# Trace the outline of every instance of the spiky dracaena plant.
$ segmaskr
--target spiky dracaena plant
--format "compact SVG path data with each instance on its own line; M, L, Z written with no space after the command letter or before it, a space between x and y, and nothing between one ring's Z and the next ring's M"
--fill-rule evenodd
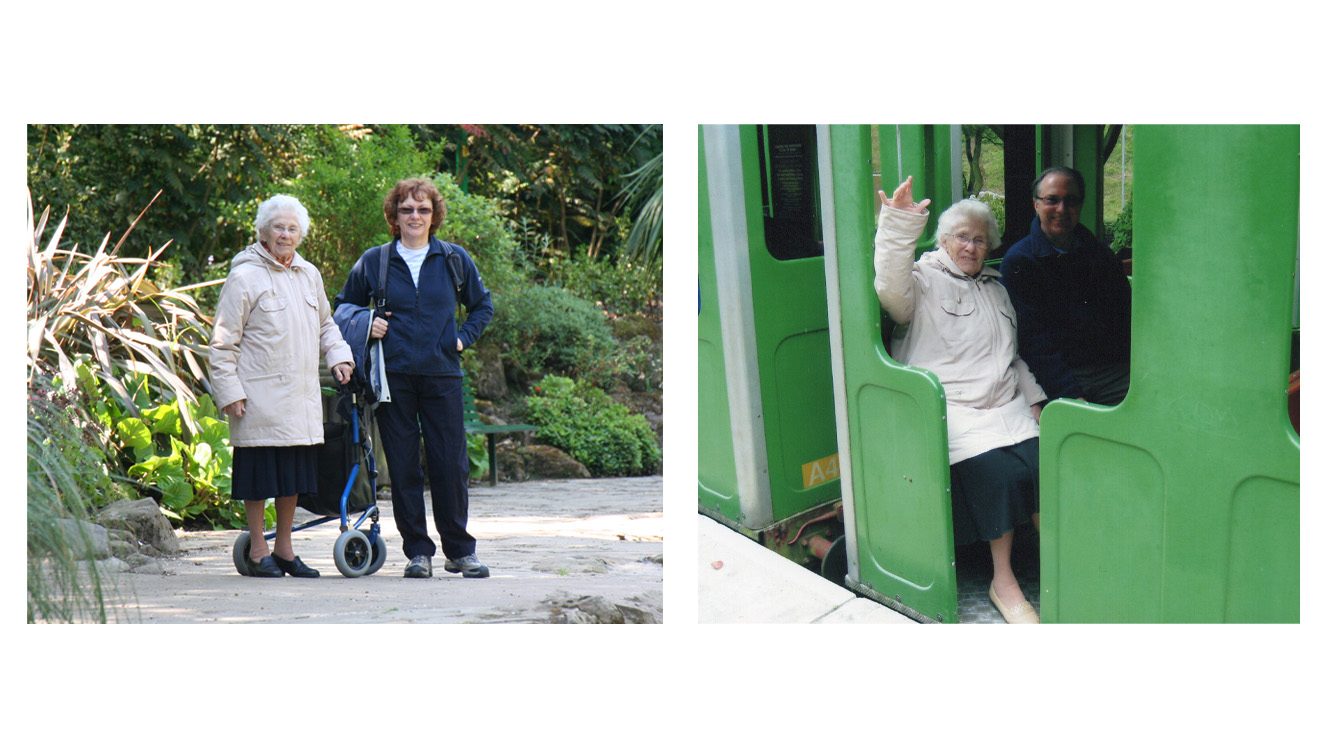
M108 251L109 235L92 255L59 246L68 215L43 243L50 209L35 222L29 200L27 325L28 381L28 621L106 621L109 604L118 597L114 583L84 558L90 545L83 521L97 504L124 495L114 488L104 455L113 453L114 423L99 420L88 412L87 404L108 392L118 405L111 412L138 415L152 401L169 397L192 404L207 386L201 365L209 322L187 292L193 288L159 289L146 276L166 247L141 258L123 258L116 254L133 227ZM180 409L183 418L192 430L191 409Z
M48 207L34 226L32 206L29 200L27 331L28 376L29 388L37 375L57 375L63 387L77 387L75 361L90 359L96 376L127 414L140 415L141 404L172 397L182 403L196 404L198 394L208 388L202 364L211 323L188 292L202 287L218 284L219 280L173 289L158 288L147 276L169 243L141 258L119 257L118 251L141 217L141 213L112 249L107 250L110 234L92 254L81 253L76 245L68 249L58 246L69 217L62 219L41 248L50 212ZM180 409L186 429L194 433L198 427L186 409ZM152 392L130 391L125 380L150 388Z

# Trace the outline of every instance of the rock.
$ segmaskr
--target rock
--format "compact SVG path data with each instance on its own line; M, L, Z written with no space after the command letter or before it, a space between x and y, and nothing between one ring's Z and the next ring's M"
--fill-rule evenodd
M636 607L613 603L600 596L588 596L564 601L546 600L551 607L550 623L656 623L655 613Z
M149 557L140 554L126 562L132 567L128 570L136 574L146 574L165 575L165 569L161 562L157 559Z
M99 521L107 527L129 531L141 546L151 548L160 553L173 555L180 552L178 540L169 522L161 512L155 501L149 498L133 501L120 501L109 505L98 514Z
M591 478L590 473L588 469L561 450L547 445L535 445L521 446L511 439L497 444L496 456L500 479L518 482L535 479L568 478Z
M513 482L520 482L528 480L528 476L524 459L520 453L521 447L511 441L496 444L496 460L500 480L505 480ZM484 474L480 480L488 479Z
M65 544L70 550L72 557L76 559L106 559L111 557L111 552L108 533L105 527L81 520L62 518L56 520Z
M112 537L109 543L111 554L116 557L127 560L136 555L142 555L135 540L130 542L119 540Z

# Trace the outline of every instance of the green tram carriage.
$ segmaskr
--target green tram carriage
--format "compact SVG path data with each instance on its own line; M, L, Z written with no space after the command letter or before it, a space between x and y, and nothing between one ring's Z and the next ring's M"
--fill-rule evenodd
M1130 390L1124 402L1110 408L1067 399L1050 402L1041 416L1040 616L1043 622L1297 622L1300 618L1300 446L1288 403L1289 373L1299 369L1298 263L1300 131L1297 126L1142 126L1134 126L1133 315ZM943 387L933 373L894 362L885 349L887 325L872 288L876 189L890 190L909 174L935 216L961 197L959 126L703 126L699 134L699 511L849 588L922 621L958 622L958 569L953 542ZM1031 217L1030 184L1040 169L1061 163L1080 170L1089 184L1081 222L1101 234L1103 126L1024 126L1006 127L1004 250L1027 232ZM934 247L932 219L918 251Z

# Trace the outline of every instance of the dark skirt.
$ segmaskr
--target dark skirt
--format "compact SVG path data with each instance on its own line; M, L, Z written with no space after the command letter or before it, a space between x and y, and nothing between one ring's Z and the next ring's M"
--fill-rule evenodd
M250 501L317 492L317 466L318 444L283 447L267 446L245 447L235 447L233 451L232 479L231 495L233 499Z
M1039 512L1039 438L1032 438L1012 446L997 448L951 465L951 485L955 544L960 545L973 542L994 540L1013 528L1030 520L1031 514Z

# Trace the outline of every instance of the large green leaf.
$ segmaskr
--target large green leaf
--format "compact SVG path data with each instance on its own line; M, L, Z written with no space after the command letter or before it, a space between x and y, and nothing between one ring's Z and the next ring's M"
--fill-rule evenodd
M192 485L183 474L170 472L158 475L156 484L162 495L162 503L174 510L182 517L186 518L197 513L196 508L192 507L194 500L194 494Z
M176 401L142 410L143 420L151 424L151 432L178 436L182 435L179 408Z
M151 429L142 419L129 417L121 420L115 424L115 430L117 435L124 444L135 449L143 449L152 447Z

